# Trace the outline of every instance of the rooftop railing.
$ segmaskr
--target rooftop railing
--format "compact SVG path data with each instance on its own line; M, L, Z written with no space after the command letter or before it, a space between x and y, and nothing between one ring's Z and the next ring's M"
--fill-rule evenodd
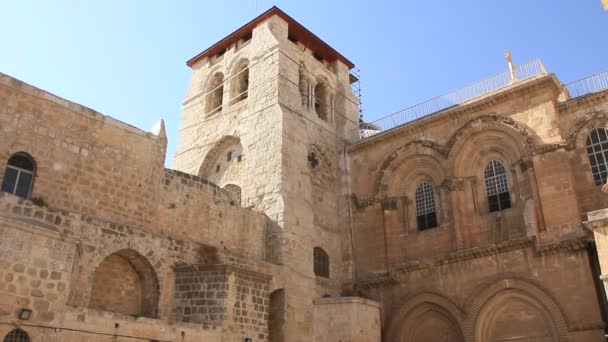
M565 85L566 89L569 91L570 98L574 98L582 96L603 90L608 89L608 71L604 71L599 73Z
M364 139L376 134L405 124L409 122L429 115L501 88L522 80L528 79L538 75L546 75L547 72L540 58L516 66L515 71L515 79L511 78L510 71L506 70L434 98L408 108L396 112L372 122L364 124L364 128L360 129L360 138Z

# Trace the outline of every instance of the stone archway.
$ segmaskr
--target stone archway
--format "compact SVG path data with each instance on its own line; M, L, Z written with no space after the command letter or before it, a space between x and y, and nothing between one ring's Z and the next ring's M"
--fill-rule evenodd
M159 296L159 283L155 272L148 260L136 251L129 249L123 249L107 256L96 268L93 278L93 284L89 303L89 307L101 310L136 316L157 317Z
M568 331L566 319L557 303L546 291L531 283L520 279L502 279L479 292L469 305L469 314L464 331L467 342L480 341L486 342L495 341L510 341L515 339L519 341L552 342L563 342L568 341Z
M464 342L464 337L461 328L463 321L463 317L461 311L450 301L445 298L438 295L427 293L423 293L415 296L407 301L395 314L387 334L385 342L423 342L427 341L450 342Z

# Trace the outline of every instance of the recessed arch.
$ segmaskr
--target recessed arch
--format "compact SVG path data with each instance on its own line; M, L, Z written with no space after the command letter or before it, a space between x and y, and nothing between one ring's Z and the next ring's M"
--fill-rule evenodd
M285 321L286 297L285 290L281 288L282 289L277 289L270 293L269 300L268 336L268 342L281 342L285 341Z
M385 342L419 342L420 336L416 334L415 327L421 324L421 320L431 325L439 326L451 333L451 339L447 341L464 341L464 337L462 331L462 327L464 323L464 317L462 311L452 302L446 298L440 295L432 293L419 293L408 298L403 302L406 303L395 311L387 333Z
M384 161L381 165L376 177L374 188L374 193L376 197L384 197L402 194L405 190L402 185L404 180L403 172L418 171L426 171L428 177L432 178L435 184L440 184L445 176L442 165L446 155L444 150L439 144L429 141L412 141L394 150Z
M248 59L241 57L237 61L231 69L230 78L230 103L233 104L245 99L248 98L249 92L250 69L249 66L250 64Z
M464 330L466 341L478 341L488 329L487 326L492 323L491 320L494 313L487 310L496 300L500 296L506 296L503 298L517 298L526 302L538 309L548 319L556 341L568 341L568 331L566 318L557 302L547 291L532 283L522 279L505 278L491 284L480 291L475 291L475 296L469 300L468 311L469 312ZM489 319L485 321L482 315L488 314Z
M207 82L205 89L206 93L205 102L205 113L209 115L217 114L222 111L223 100L224 86L224 75L221 71L216 71Z
M223 157L224 152L232 146L240 146L240 138L236 136L230 135L224 135L219 139L207 153L205 157L202 162L198 172L198 176L202 178L207 179L214 173L217 167L217 161ZM232 156L235 158L238 160L238 156Z
M448 166L454 167L455 160L458 156L462 155L464 150L471 146L472 137L479 135L493 135L507 137L512 141L522 158L529 159L536 147L541 145L541 140L534 132L534 131L522 123L516 121L509 117L495 114L480 116L469 121L455 132L448 141L445 147L448 152Z
M578 119L571 128L566 138L566 149L583 148L585 145L585 140L592 129L599 127L608 128L608 113L601 111L597 111L588 114Z
M130 249L122 249L107 256L98 264L93 275L89 307L101 310L136 316L157 317L158 313L159 293L159 282L155 270L148 260L137 251Z

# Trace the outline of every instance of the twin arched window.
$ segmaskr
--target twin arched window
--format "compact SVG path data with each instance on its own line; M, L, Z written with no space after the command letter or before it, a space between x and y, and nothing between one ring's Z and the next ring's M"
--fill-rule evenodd
M10 157L7 163L0 191L9 193L24 198L29 198L31 192L35 174L35 162L30 156L24 153L17 153Z
M484 178L488 203L490 212L500 211L506 209L511 208L511 204L506 169L500 161L495 160L491 160L487 165L484 171Z
M246 60L242 60L235 69L234 74L229 79L231 82L230 89L229 104L234 104L248 97L249 81L249 62ZM214 114L222 111L224 90L224 74L220 72L216 72L211 78L206 88L207 96L206 101L205 112L208 114Z
M314 262L314 274L320 277L329 278L329 257L327 253L323 249L319 247L315 247L313 250Z
M591 168L593 179L596 185L600 185L606 183L608 178L608 129L604 128L594 128L588 135L586 141L586 146L587 154Z
M417 186L415 194L417 224L418 230L424 230L437 227L437 219L433 187L431 183L425 181Z
M14 329L7 334L3 340L3 342L30 342L30 338L28 334L24 331L20 329Z

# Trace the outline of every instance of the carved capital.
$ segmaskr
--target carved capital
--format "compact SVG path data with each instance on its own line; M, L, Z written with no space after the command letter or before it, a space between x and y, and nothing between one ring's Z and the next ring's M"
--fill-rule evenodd
M464 178L454 177L446 177L440 186L442 188L449 192L456 191L462 191L464 188L464 184L465 180Z

